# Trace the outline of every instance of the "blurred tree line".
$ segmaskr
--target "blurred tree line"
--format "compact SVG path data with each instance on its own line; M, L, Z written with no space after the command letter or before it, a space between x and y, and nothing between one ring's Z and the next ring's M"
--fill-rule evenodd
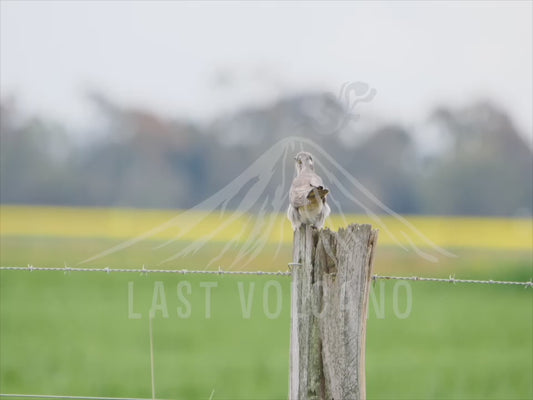
M90 131L74 134L59 123L50 119L30 117L19 111L11 99L1 101L0 142L0 202L13 204L43 204L85 206L115 206L165 208L189 208L202 201L231 181L273 144L288 136L303 136L319 144L386 205L399 213L414 214L500 215L504 216L531 215L533 196L533 151L517 130L506 113L490 102L480 102L461 108L440 107L427 116L427 122L415 132L408 127L390 123L361 126L357 122L339 123L350 112L332 95L311 92L283 99L269 106L246 109L208 122L165 118L146 110L123 108L98 93L89 96L99 115ZM429 151L415 135L432 134L438 145ZM352 204L342 204L345 212L362 212Z

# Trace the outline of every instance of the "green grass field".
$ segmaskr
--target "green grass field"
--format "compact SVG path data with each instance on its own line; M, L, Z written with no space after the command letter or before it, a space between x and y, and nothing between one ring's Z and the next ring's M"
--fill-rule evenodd
M286 399L288 392L290 277L167 275L2 271L0 277L0 393L13 393L151 398L149 322L148 315L153 303L159 306L153 319L155 383L156 397L167 399ZM418 282L406 283L378 281L373 289L370 305L367 338L367 394L370 399L533 399L533 290L519 287L467 285ZM381 274L444 276L453 274L458 278L529 280L533 274L531 250L507 250L488 248L453 248L456 257L429 264L415 255L390 246L378 246L374 271ZM0 238L0 265L72 266L94 253L118 243L118 239L2 234ZM97 263L113 267L155 265L162 255L153 252L156 240L115 254ZM262 269L283 270L290 257L290 244L283 245L275 261L268 257L275 249L270 243L254 264ZM202 266L223 248L224 242L215 242L180 262L179 266ZM205 286L210 286L211 300L207 302Z

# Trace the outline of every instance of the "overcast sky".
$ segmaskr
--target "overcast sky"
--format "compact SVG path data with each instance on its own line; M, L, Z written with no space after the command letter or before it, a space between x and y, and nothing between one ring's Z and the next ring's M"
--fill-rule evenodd
M375 88L378 94L372 103L358 111L408 123L420 121L435 104L463 105L475 99L490 97L510 113L523 133L531 137L533 100L532 66L532 2L424 2L256 3L213 3L97 1L11 1L1 0L0 68L2 97L15 94L21 107L33 113L44 113L70 124L86 124L91 116L92 107L83 94L95 88L124 105L147 107L168 116L209 117L236 109L242 105L268 103L283 95L302 90L325 90L337 92L343 82L363 81Z

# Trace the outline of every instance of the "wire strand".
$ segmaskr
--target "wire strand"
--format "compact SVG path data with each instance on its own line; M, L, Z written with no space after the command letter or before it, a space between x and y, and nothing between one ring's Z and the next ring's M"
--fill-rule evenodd
M137 273L144 274L157 273L180 274L198 274L221 275L255 275L278 276L289 276L293 273L290 271L238 271L224 270L220 268L217 270L200 270L178 269L150 269L143 266L143 268L109 268L85 267L81 268L77 267L36 267L29 265L26 267L0 267L0 271L40 271L85 272L126 273ZM417 276L388 276L376 274L372 276L372 281L381 280L394 280L417 281L453 283L487 284L504 285L514 285L528 287L533 287L533 281L510 281L488 280L458 279L452 276L448 278L423 277ZM289 263L290 268L301 264L295 263Z
M31 398L54 399L69 399L92 400L152 400L147 398L122 397L104 397L84 396L62 395L46 395L24 394L0 394L0 397L13 398ZM162 398L158 400L163 400Z
M484 280L461 279L457 279L451 276L448 278L437 278L429 277L409 276L411 277L403 276L389 276L373 275L372 278L374 281L378 279L385 280L393 280L416 281L443 282L448 283L460 283L483 284L510 285L518 285L528 287L533 287L533 281L506 281Z
M220 268L217 270L199 270L177 269L150 269L143 267L142 269L136 268L111 268L107 267L103 268L93 267L85 267L81 268L75 267L36 267L29 265L26 267L0 267L0 270L37 271L51 271L74 272L82 272L131 273L138 273L142 274L157 273L182 274L200 274L223 275L274 275L287 276L291 275L291 271L250 271L228 270L223 270Z

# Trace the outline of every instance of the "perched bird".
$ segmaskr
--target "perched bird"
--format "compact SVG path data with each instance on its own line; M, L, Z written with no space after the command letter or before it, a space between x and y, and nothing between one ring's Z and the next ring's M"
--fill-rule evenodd
M319 229L323 228L326 217L330 214L330 208L326 201L326 197L329 192L324 186L321 178L315 173L312 155L306 152L299 152L295 158L296 172L297 174L292 183L289 194L290 203L288 208L287 215L295 231L303 224L309 224Z

